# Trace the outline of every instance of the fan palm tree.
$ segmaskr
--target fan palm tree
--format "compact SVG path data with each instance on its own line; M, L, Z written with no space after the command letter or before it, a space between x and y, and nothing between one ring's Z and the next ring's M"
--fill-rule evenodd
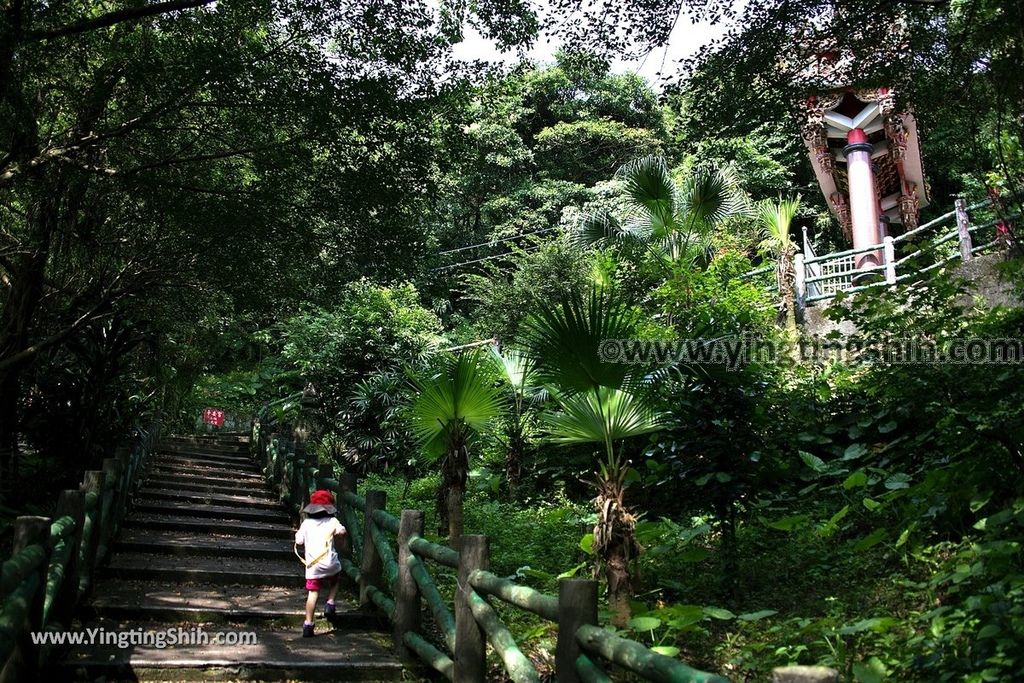
M528 404L539 399L545 392L538 384L534 360L520 350L506 347L500 351L497 346L490 346L490 353L493 360L509 389L510 399L510 409L504 421L504 444L506 451L505 472L509 495L513 496L521 476L523 463L527 459L530 447L526 432L529 419Z
M704 166L694 169L680 186L676 184L663 156L649 156L624 164L616 174L625 184L626 213L620 219L604 211L585 215L575 235L575 242L585 246L600 246L615 244L646 247L665 268L705 247L710 230L727 218L745 210L743 197L730 175L722 170Z
M635 536L635 517L625 502L627 461L617 444L627 438L655 431L661 427L661 419L647 398L644 385L647 367L623 364L607 357L607 347L601 346L612 340L627 340L636 337L638 322L636 313L613 295L594 289L587 298L578 295L567 297L556 307L542 306L526 323L526 344L536 363L538 376L546 383L559 411L544 415L544 425L551 442L560 444L601 443L603 453L596 477L598 521L594 530L594 550L605 573L615 624L625 626L629 619L632 590L631 562L640 549Z
M413 378L417 394L410 413L413 430L429 459L441 462L442 481L438 491L437 507L442 526L447 522L447 533L451 542L457 544L463 532L463 501L468 477L470 458L469 449L477 435L486 429L487 425L502 412L500 391L482 375L483 361L478 351L445 357L435 373L423 379Z
M756 215L763 232L764 238L761 244L761 249L776 258L776 279L784 310L787 332L794 337L797 333L797 326L794 293L794 255L796 248L790 233L791 222L800 205L801 198L799 194L794 198L780 199L776 202L765 200L757 204Z

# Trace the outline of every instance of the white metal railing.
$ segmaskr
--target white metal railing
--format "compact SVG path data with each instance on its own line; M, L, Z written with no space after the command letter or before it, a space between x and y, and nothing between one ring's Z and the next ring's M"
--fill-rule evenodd
M953 210L897 237L887 236L882 243L816 256L805 236L803 253L797 255L795 261L795 286L797 304L802 307L833 298L839 292L855 292L904 282L957 260L968 261L974 256L990 250L1003 242L1006 238L997 231L994 238L979 245L973 244L973 238L994 228L1001 223L1019 219L1021 214L997 215L986 221L971 226L972 213L983 219L989 214L999 214L995 200L989 199L968 206L965 200L958 199ZM873 252L881 255L881 263L857 268L856 262L859 255Z

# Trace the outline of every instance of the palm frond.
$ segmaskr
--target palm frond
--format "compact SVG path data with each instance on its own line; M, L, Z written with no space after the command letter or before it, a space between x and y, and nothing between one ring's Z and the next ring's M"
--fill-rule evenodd
M606 212L592 212L583 216L575 230L570 233L571 242L582 248L597 247L602 247L622 241L630 236L616 219Z
M636 367L601 356L602 344L614 340L631 340L636 337L640 316L617 295L608 290L594 288L588 295L574 293L565 297L555 305L540 301L536 310L524 323L524 342L527 353L536 361L538 378L543 383L556 385L568 392L584 392L600 386L622 389L636 373Z
M762 244L763 249L777 255L788 252L792 245L790 230L792 220L799 208L801 195L776 201L768 200L763 200L756 205L756 217L762 229L764 237Z
M627 196L632 204L652 216L659 217L663 222L668 221L675 212L677 203L677 188L664 158L659 156L648 156L628 162L619 169L617 175L623 180Z
M488 348L491 357L502 374L516 392L524 396L537 386L536 364L533 358L524 352L514 348L507 347L500 351L494 345Z
M545 414L543 418L549 441L560 444L607 443L656 431L664 426L663 417L640 395L607 387L600 387L595 390L569 396L550 389L551 394L561 410Z
M744 198L731 174L726 171L706 166L702 166L694 169L687 177L680 191L679 212L678 223L699 230L711 227L729 217L740 213L744 207Z
M436 372L425 379L412 378L418 393L410 411L410 419L413 432L427 454L435 458L452 448L456 441L470 438L472 434L481 432L491 420L501 413L501 393L481 375L482 364L479 352L475 351L445 358Z

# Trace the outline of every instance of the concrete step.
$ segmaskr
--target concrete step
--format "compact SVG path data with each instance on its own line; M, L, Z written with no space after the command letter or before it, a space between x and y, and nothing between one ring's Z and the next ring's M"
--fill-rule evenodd
M136 529L193 533L215 533L225 535L237 535L243 537L259 537L291 542L294 538L294 530L289 522L265 522L246 520L215 518L200 518L184 515L175 515L134 512L125 521L125 528Z
M249 443L250 439L250 435L248 431L242 432L219 432L212 434L178 435L168 435L162 440L167 441L187 441L203 443L211 442L216 443Z
M189 504L204 505L236 506L260 509L277 510L284 510L278 501L262 496L232 495L223 493L195 492L186 490L154 488L147 483L146 487L140 490L139 495L145 498L153 500L179 501Z
M276 499L268 486L261 481L243 481L218 483L209 481L205 478L189 478L153 475L145 481L148 488L185 491L200 493L239 494L259 498Z
M178 465L153 461L149 469L149 477L171 478L178 480L200 482L208 482L216 484L230 484L238 482L248 484L254 483L265 484L266 480L263 474L258 472L239 472L235 471L225 472L219 468L215 469L183 465Z
M122 533L115 546L115 552L128 552L173 555L189 555L215 557L241 557L290 560L295 558L292 544L284 540L274 540L225 534L145 529L134 528Z
M92 605L95 615L104 618L162 621L212 622L271 621L300 627L304 618L304 591L280 587L263 587L256 591L246 586L196 584L182 587L153 581L100 580L95 587ZM337 601L337 614L333 625L340 629L380 630L386 625L378 616L358 609L357 604L342 599L340 592ZM318 605L318 614L322 616L324 596Z
M158 452L170 453L195 453L205 455L223 457L250 457L249 447L247 445L240 447L213 447L200 444L173 444L163 443L157 449Z
M189 458L174 456L162 455L153 459L152 464L169 467L184 471L216 473L216 476L229 477L236 472L246 474L261 474L260 468L255 462L237 463L222 463L204 459Z
M158 460L166 457L187 459L207 462L213 465L223 466L248 465L255 464L255 460L247 455L230 456L219 454L214 454L195 451L172 451L162 450L157 452L156 459Z
M273 522L291 525L291 519L282 509L266 509L238 506L228 506L201 504L191 504L185 501L157 500L146 498L136 500L134 509L138 512L180 516L189 516L193 518L217 518L231 520L248 520L262 522Z
M158 554L121 552L112 556L108 564L100 569L100 575L107 578L130 580L154 580L172 583L235 584L249 586L274 586L287 587L297 591L304 587L304 565L295 558L291 561L284 559L270 560L232 557L182 556L170 557Z
M297 628L277 629L268 627L212 628L199 631L199 627L182 628L176 624L147 631L152 643L159 634L179 634L185 642L160 648L153 644L133 645L127 648L118 648L115 643L104 645L95 644L74 646L44 672L42 680L81 681L104 677L115 680L177 681L252 680L353 681L393 681L403 679L403 664L391 653L389 639L382 635L329 629L325 622L318 622L316 637L302 639ZM77 629L88 634L87 629L103 628L102 633L136 632L139 627L131 622L116 620L96 620ZM224 644L214 643L220 633L233 640ZM242 638L254 640L254 644L243 644ZM206 642L191 644L204 638Z
M218 435L216 436L171 436L161 440L161 444L170 444L175 445L180 444L209 447L232 448L247 447L250 442L249 436L238 435L234 436L224 435Z

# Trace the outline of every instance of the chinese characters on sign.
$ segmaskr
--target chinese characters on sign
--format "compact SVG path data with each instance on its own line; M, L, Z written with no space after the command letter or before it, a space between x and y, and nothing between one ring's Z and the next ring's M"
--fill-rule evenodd
M221 427L224 425L225 417L225 413L223 410L214 408L207 408L203 410L203 422L217 427Z

